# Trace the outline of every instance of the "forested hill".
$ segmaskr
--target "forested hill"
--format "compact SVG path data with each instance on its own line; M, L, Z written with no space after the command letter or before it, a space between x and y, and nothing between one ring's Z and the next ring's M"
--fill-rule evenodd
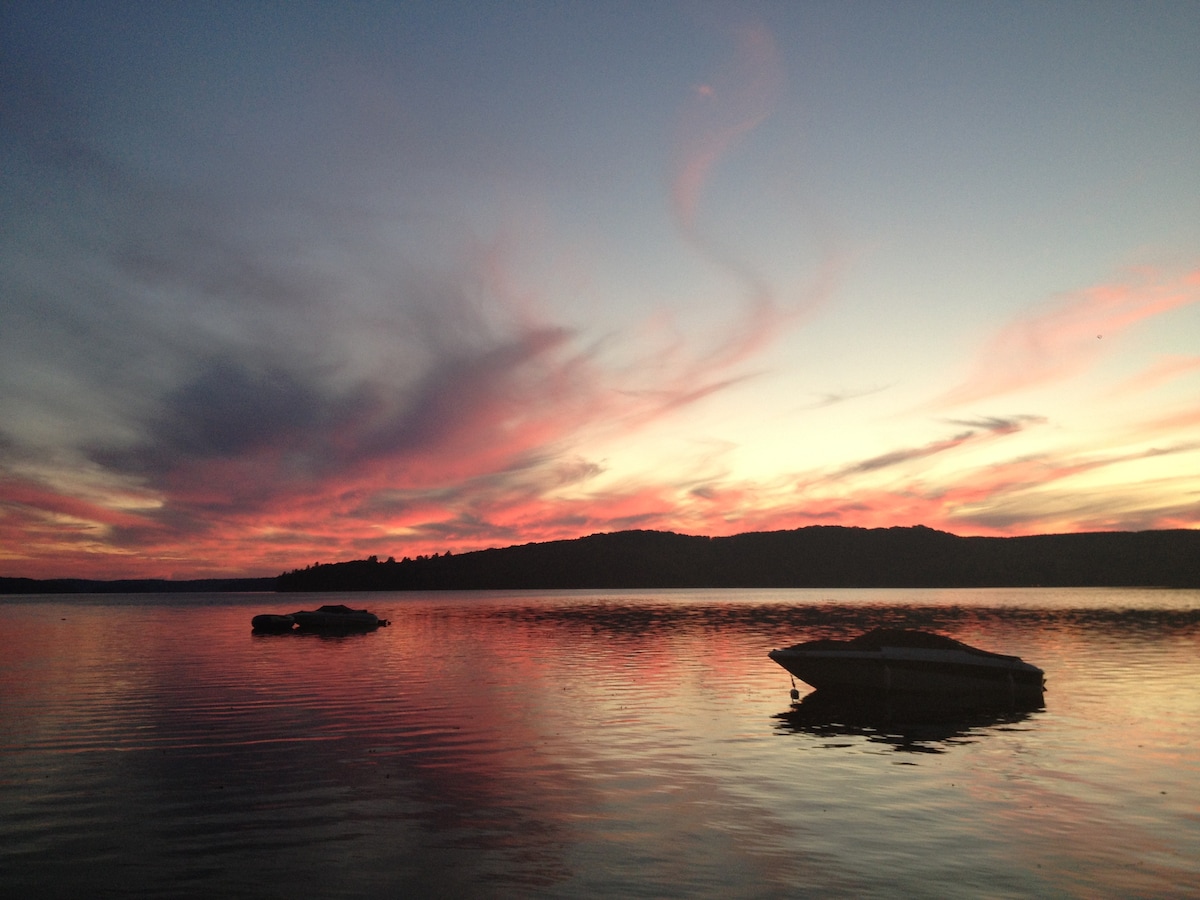
M753 533L714 538L650 531L630 531L466 553L379 562L378 558L313 566L279 575L275 587L281 591L493 589L587 589L701 587L832 587L1146 586L1200 587L1200 531L1184 530L1047 535L1007 538L961 537L920 526L879 529L815 526L788 531Z

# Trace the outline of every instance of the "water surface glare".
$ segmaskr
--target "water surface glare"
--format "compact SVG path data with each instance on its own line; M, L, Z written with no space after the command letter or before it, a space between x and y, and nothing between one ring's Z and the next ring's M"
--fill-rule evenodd
M999 589L956 591L861 590L22 596L0 600L0 895L7 897L390 897L396 896L673 897L1139 897L1200 895L1200 591ZM934 722L790 716L789 676L765 656L770 649L817 637L847 637L880 625L931 628L985 648L1019 655L1047 672L1045 708ZM394 624L370 635L251 635L251 616L339 602L369 608Z

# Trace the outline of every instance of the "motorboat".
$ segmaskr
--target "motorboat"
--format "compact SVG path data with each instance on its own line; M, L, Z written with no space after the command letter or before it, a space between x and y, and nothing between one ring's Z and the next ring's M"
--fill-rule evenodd
M299 631L369 631L390 624L387 620L380 618L366 610L355 610L341 604L320 606L316 611L302 611L291 614Z
M252 618L252 629L259 633L287 633L292 631L305 632L336 633L365 632L388 626L390 622L366 610L356 610L341 604L333 605L324 605L313 611L299 611L286 615L264 614Z
M952 699L965 705L1005 702L1040 705L1045 688L1044 671L1016 657L983 650L934 632L902 629L876 629L849 640L814 640L770 651L769 657L795 677L816 689L819 694L857 697L906 696Z

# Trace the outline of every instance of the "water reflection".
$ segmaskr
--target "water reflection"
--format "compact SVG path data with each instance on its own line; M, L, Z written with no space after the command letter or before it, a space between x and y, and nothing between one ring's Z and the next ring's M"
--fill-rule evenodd
M767 896L1162 896L1200 882L1197 840L1200 707L1200 592L712 592L377 595L368 602L394 626L368 635L251 636L250 616L279 606L277 596L68 599L0 602L0 896L328 896L762 897ZM848 636L881 626L927 628L1038 663L1049 678L1048 708L953 714L896 705L847 707L813 695L785 714L789 677L765 653L807 638ZM357 605L362 598L345 595L320 599Z
M957 744L973 743L994 731L1009 729L1045 710L1042 702L1000 706L984 706L955 703L953 699L904 696L876 697L851 697L814 691L786 711L775 716L777 731L798 733L822 738L865 737L869 743L890 745L896 751L918 753L942 753ZM840 747L845 745L825 743L825 747Z
M1019 631L1051 630L1121 635L1122 640L1141 637L1154 640L1173 634L1193 634L1200 625L1200 608L1190 601L1189 592L1159 592L1162 605L1054 606L1029 604L1037 595L1031 592L1010 605L961 602L969 592L955 592L960 602L929 603L931 592L914 591L911 604L896 604L896 595L910 592L890 591L886 601L876 602L868 596L862 602L846 603L843 598L825 598L814 592L815 602L730 602L730 592L682 592L677 596L580 598L575 602L561 602L531 603L526 599L501 606L479 605L474 613L490 618L514 620L525 624L565 626L597 633L648 635L652 633L723 629L768 633L789 638L788 643L815 638L845 638L876 628L982 632L994 631L998 625ZM1045 592L1058 598L1069 591ZM994 599L982 591L980 599ZM1152 601L1134 596L1141 604ZM1181 604L1177 609L1166 605L1173 602Z

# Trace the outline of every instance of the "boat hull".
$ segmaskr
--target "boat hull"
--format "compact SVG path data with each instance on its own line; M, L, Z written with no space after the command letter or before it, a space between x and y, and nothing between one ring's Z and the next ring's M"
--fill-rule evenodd
M299 631L306 632L358 632L373 631L389 622L365 610L354 610L344 606L324 606L315 611L299 611L291 614Z
M305 632L333 632L371 631L380 627L381 621L373 615L369 614L363 616L347 615L331 615L316 613L297 613L292 615L296 619L297 630Z
M885 637L879 646L854 646L855 642L816 641L770 652L769 657L794 676L823 693L856 696L912 695L930 697L949 697L982 703L992 700L1039 702L1044 692L1044 672L1016 657L988 653L937 635L925 635L931 645L939 638L945 646L892 646Z
M255 633L274 633L309 632L342 634L373 631L391 623L365 610L355 610L343 605L326 605L314 611L299 611L285 615L263 614L252 618L252 627Z
M252 627L255 632L277 634L290 632L295 624L294 616L290 615L262 614L252 618Z

